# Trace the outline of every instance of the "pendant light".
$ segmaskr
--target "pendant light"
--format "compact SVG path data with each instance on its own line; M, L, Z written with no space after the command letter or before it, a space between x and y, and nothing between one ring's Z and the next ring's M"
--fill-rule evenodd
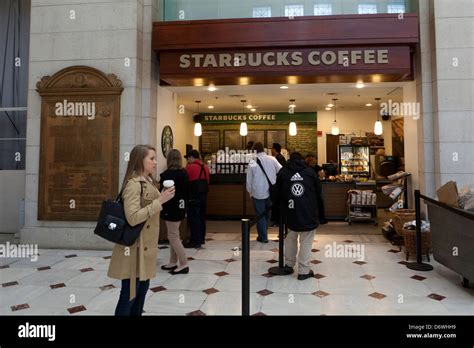
M247 136L248 132L247 122L242 122L240 125L240 135L243 136ZM244 115L245 113L245 106L246 100L241 100L242 104L242 108Z
M296 136L297 134L297 127L295 122L290 122L289 127L289 135L292 136Z
M197 122L194 127L194 135L200 137L198 136L202 136L202 127L201 123ZM201 103L200 99L199 101L195 101L197 105L197 112L199 116L199 104Z
M339 135L339 127L337 123L336 116L336 103L338 99L331 99L333 100L334 110L334 121L332 125L331 132L332 135Z
M382 135L383 133L383 126L381 120L380 122L380 117L379 102L381 98L375 98L375 99L377 103L376 109L377 113L377 121L375 122L374 129L374 134L377 135Z

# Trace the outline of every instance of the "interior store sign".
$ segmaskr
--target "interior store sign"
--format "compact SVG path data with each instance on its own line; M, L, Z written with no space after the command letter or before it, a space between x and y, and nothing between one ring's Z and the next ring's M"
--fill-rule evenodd
M180 61L179 67L183 69L191 68L209 68L242 67L249 66L254 67L265 66L269 67L276 66L301 66L305 62L310 65L315 66L324 65L328 66L335 65L345 66L354 65L361 63L365 65L384 64L389 64L389 48L382 49L351 49L329 50L322 49L306 51L283 51L232 53L203 53L181 54L179 59Z
M201 113L196 118L196 122L205 123L234 123L247 122L251 124L260 124L280 122L286 123L291 122L317 122L317 112L304 112L289 114L290 113L274 112L272 113L254 113L250 114L240 113Z

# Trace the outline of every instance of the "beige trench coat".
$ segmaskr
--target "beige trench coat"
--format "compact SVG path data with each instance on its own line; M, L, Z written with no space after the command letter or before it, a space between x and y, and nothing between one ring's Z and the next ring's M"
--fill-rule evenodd
M128 247L123 245L115 244L113 251L111 260L108 271L108 276L115 279L131 279L130 284L130 300L136 297L136 278L143 281L156 277L156 269L158 245L160 218L159 213L162 209L161 205L157 198L160 194L157 188L142 177L137 176L128 181L122 194L126 218L129 224L133 226L146 221L138 239L134 244ZM140 198L141 186L143 184L143 193Z

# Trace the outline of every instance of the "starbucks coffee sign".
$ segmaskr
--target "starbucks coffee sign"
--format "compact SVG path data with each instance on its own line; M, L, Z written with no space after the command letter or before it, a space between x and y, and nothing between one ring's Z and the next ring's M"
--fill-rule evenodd
M319 50L301 51L283 51L232 53L203 53L181 54L179 67L183 69L194 68L213 68L236 67L243 67L247 66L254 67L265 66L269 67L280 66L300 66L306 63L313 66L325 65L326 66L338 65L343 66L356 65L361 63L365 65L385 64L389 64L389 49L356 49L328 50Z
M283 123L287 124L290 122L300 122L317 123L317 112L296 112L291 114L282 112L269 112L267 113L252 113L248 114L244 113L202 113L196 116L194 121L206 124L207 123L236 123L247 122L250 124L266 124Z

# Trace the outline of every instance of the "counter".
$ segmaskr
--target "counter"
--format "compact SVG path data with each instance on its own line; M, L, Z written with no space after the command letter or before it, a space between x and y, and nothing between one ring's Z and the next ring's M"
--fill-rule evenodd
M207 212L207 217L211 219L237 219L253 217L254 215L253 203L246 190L246 186L245 182L246 178L246 174L215 174L211 176L209 188ZM332 182L322 181L322 190L326 219L331 220L345 220L347 213L347 191L352 189L369 190L373 190L378 196L382 193L376 188L382 184L380 183L375 184L371 183L348 183ZM382 199L377 198L377 205L381 208ZM383 205L388 204L385 201Z
M216 174L211 175L208 196L207 217L213 219L238 219L248 217L252 217L254 214L253 203L246 190L246 186L245 182L246 178L246 174L225 174L223 175Z

